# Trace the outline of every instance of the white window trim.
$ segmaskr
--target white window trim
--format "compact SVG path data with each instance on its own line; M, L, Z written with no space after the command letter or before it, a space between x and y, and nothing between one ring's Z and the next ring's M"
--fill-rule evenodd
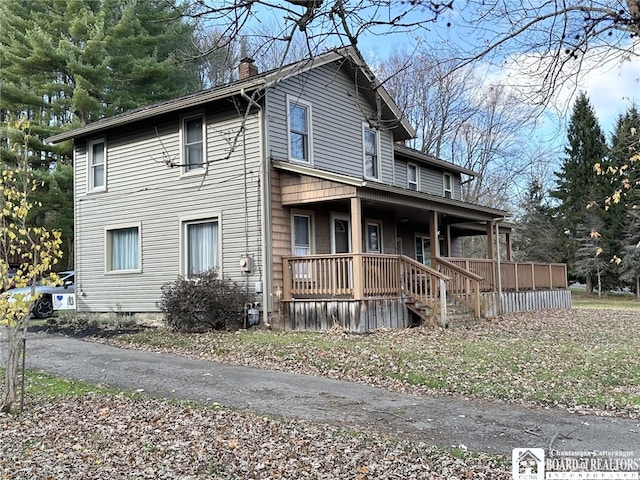
M186 121L197 118L202 118L202 154L204 163L206 162L208 157L207 152L207 129L206 116L204 111L198 111L180 116L179 121L180 154L181 176L196 176L205 174L206 170L206 165L202 165L201 168L196 168L191 170L187 170L185 148L186 148L185 141L186 132L184 126Z
M86 157L87 155L87 193L98 192L103 192L107 190L107 143L105 138L97 138L87 142ZM104 158L103 165L103 185L100 187L95 187L92 164L93 146L100 143L103 143L103 154Z
M362 122L362 132L361 136L362 146L362 156L363 178L370 180L380 181L381 175L381 166L380 135L380 131L377 129L370 126L368 122ZM367 175L366 170L366 147L365 134L366 130L373 130L376 134L376 170L377 176L373 177Z
M418 165L414 163L407 163L407 189L411 190L410 186L411 182L409 180L409 173L410 167L414 167L416 171L416 182L415 180L416 190L414 191L420 191L420 170Z
M365 244L367 253L377 253L384 254L384 245L383 240L384 236L383 229L383 221L376 219L365 219ZM378 240L379 250L377 251L370 250L369 247L368 229L369 225L374 225L378 227L378 233L379 237Z
M142 265L143 261L142 254L142 222L134 222L132 223L126 223L109 225L104 227L104 270L106 275L118 275L136 273L143 273L143 269ZM128 229L131 228L137 228L138 232L138 269L118 270L111 270L112 260L112 242L110 232L123 229Z
M295 242L294 219L295 216L304 216L309 218L310 238L310 251L309 255L314 255L316 251L315 238L315 216L313 211L301 210L296 209L292 209L290 215L291 254L293 256L295 256L294 250L295 248Z
M187 257L188 253L186 249L187 245L186 230L186 225L190 223L194 223L212 221L218 221L218 227L218 278L224 278L223 267L223 225L221 212L208 210L204 211L196 211L178 218L179 244L179 274L187 278L188 274L187 270L188 264Z
M313 166L313 133L312 120L313 116L312 111L312 105L310 102L288 95L286 97L286 115L287 137L287 156L290 162L306 165ZM293 158L291 154L291 136L290 113L290 104L304 106L307 110L307 127L308 149L307 153L308 157L307 161L301 159Z
M443 195L445 198L449 198L453 199L453 177L451 174L447 173L443 173ZM446 179L449 178L449 181L450 189L446 189ZM450 193L450 197L445 196L446 195L448 191Z

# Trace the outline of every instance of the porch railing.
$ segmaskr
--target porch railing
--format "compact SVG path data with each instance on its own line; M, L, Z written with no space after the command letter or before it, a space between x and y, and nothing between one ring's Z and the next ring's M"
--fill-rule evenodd
M476 317L480 317L480 292L497 292L497 263L492 260L457 258L433 258L435 268L431 268L403 255L357 254L341 254L284 257L283 299L336 298L344 297L358 300L369 297L394 296L406 295L419 302L433 305L437 298L442 302L448 295L472 309ZM566 264L543 264L531 262L500 262L501 286L503 291L567 288Z
M475 317L480 319L481 311L481 304L480 300L481 286L483 280L482 276L461 267L455 263L442 258L435 258L435 262L436 270L450 278L446 286L448 295L455 299L459 302L473 310Z
M567 288L567 269L566 264L548 264L532 262L522 262L500 261L500 284L502 291L513 291L542 289ZM480 288L483 292L498 291L497 261L489 259L476 259L448 257L446 261L481 277Z
M438 297L440 290L440 279L448 279L445 275L423 265L408 257L399 255L361 254L334 254L330 255L314 255L283 258L284 265L283 296L285 300L296 298L344 297L358 299L365 297L388 296L400 296L403 291L417 300L425 303Z

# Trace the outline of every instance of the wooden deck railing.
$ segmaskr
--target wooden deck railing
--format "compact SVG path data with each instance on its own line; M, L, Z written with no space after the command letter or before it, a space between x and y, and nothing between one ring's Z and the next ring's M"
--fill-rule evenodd
M566 264L548 264L532 262L522 262L500 261L500 268L501 275L500 282L502 291L514 291L543 289L568 288ZM448 262L482 277L479 288L484 292L498 291L497 266L497 261L488 259L476 259L449 257L443 260Z
M290 257L284 257L283 299L288 300L295 298L331 298L342 297L358 300L369 297L398 296L406 295L419 302L431 305L437 299L443 300L447 295L472 309L476 317L480 316L480 292L497 292L497 263L491 260L458 258L434 258L435 269L426 266L408 257L401 255L361 254L333 254ZM500 262L501 286L503 291L567 288L566 264L544 264L528 262Z
M480 318L481 313L480 308L480 301L481 285L483 277L461 267L454 263L442 258L437 258L435 262L436 269L450 278L446 286L448 295L454 298L461 303L472 309L476 318Z
M400 296L403 290L415 299L426 303L427 299L433 299L439 296L439 278L447 278L442 274L419 263L408 257L397 255L363 254L337 254L335 255L314 255L283 258L284 266L284 282L283 294L285 300L293 298L347 297L356 299L379 296Z

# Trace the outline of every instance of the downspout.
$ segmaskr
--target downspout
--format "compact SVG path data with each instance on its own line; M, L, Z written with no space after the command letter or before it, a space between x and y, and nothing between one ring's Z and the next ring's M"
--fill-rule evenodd
M268 323L268 312L272 311L273 303L272 294L272 279L273 277L271 240L269 236L271 231L270 202L270 170L266 153L267 150L266 145L266 122L263 108L255 99L247 94L243 87L240 91L241 97L248 101L249 105L254 105L259 111L260 140L261 148L261 159L259 173L261 208L261 234L262 277L260 280L263 286L262 290L263 322Z

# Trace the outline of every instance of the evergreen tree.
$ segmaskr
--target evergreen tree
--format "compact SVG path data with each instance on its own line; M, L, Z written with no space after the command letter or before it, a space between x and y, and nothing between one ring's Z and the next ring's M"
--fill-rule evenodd
M640 210L631 210L628 215L627 228L625 236L625 245L622 252L621 279L629 283L635 290L637 298L640 299Z
M546 193L540 181L534 180L530 184L522 206L523 214L519 221L519 228L515 230L514 246L517 256L523 260L550 263L559 263L563 261L558 246L560 234L554 214L553 208L549 206L546 200Z
M190 49L193 29L180 19L178 6L171 0L160 2L117 0L3 0L0 4L0 86L2 90L0 101L0 115L5 124L9 119L23 116L31 121L30 163L34 166L47 165L60 159L70 159L71 147L68 143L55 147L41 143L42 139L70 127L80 125L133 108L178 96L201 88L196 68L188 68L179 60L180 54ZM15 163L15 155L9 147L15 143L5 132L0 139L0 157L4 162Z
M621 259L621 280L628 283L636 290L636 294L640 299L640 213L638 209L640 205L640 191L633 187L640 178L640 166L637 161L631 161L632 157L638 153L638 132L640 132L640 114L635 105L618 118L611 143L610 163L617 173L612 176L613 191L620 188L621 181L628 180L630 188L624 190L619 202L611 201L607 202L608 210L617 221L622 216L620 232L621 240L618 254Z
M586 93L580 93L574 105L567 133L568 144L565 148L566 156L559 172L556 172L557 189L550 194L561 202L557 208L558 223L564 235L562 246L564 259L568 265L569 275L577 275L586 279L588 291L592 294L592 279L597 272L590 270L583 265L576 269L577 264L585 261L575 258L581 243L579 239L589 232L597 230L599 214L595 214L599 204L606 195L606 183L601 176L595 175L594 166L604 161L608 151L605 138Z
M15 165L21 161L13 147L24 144L24 132L9 127L12 119L25 118L31 122L26 152L28 162L42 186L33 194L44 206L31 212L29 221L45 222L48 226L62 231L68 267L72 267L73 235L72 215L73 184L71 180L72 146L70 141L53 146L42 141L55 133L134 108L179 96L201 88L198 71L179 60L187 55L192 43L193 28L181 19L177 0L155 1L113 0L1 0L0 5L0 92L0 164Z

